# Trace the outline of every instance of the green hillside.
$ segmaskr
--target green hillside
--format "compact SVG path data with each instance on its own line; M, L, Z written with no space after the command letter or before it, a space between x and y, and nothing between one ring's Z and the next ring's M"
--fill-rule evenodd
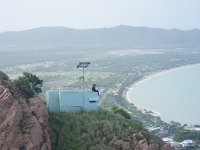
M51 132L52 150L66 150L73 149L71 150L82 149L109 149L112 147L124 148L123 146L129 147L131 149L138 145L139 141L143 140L146 141L147 145L152 144L158 143L158 139L157 139L150 133L145 129L143 127L141 123L137 121L130 119L125 119L122 115L118 114L114 114L113 112L104 110L100 110L99 112L74 112L69 113L65 112L49 113L49 124ZM162 145L162 142L156 146L158 147Z

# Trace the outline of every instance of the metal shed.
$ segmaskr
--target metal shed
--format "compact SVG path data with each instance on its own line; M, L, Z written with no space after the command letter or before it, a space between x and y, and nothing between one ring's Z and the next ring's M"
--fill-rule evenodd
M48 91L46 92L47 100L47 105L50 112L59 111L65 111L67 112L84 110L87 111L97 111L98 109L99 100L99 96L97 92L85 91L83 95L83 92L77 92L59 91Z

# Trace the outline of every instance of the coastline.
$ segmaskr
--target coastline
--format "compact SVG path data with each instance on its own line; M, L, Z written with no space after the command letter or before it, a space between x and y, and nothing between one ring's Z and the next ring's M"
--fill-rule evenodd
M156 111L149 108L146 108L141 106L135 105L133 101L131 101L128 92L129 94L129 91L139 84L146 81L147 80L151 78L157 77L158 76L162 74L169 73L167 72L175 71L179 69L186 68L194 66L199 66L200 64L200 63L195 63L197 64L190 64L177 67L175 67L168 69L160 70L147 74L149 75L143 75L145 76L138 80L137 80L133 83L127 87L125 89L123 92L123 98L129 102L129 103L133 103L139 111L143 112L144 113L149 113L154 116L160 116L160 113Z

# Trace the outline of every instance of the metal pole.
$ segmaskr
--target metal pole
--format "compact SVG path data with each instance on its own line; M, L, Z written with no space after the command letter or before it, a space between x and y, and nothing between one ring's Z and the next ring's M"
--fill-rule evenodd
M83 107L82 107L84 110L84 106L85 92L84 94L85 90L85 81L84 76L85 70L84 69L87 68L90 63L91 62L79 62L79 65L78 63L77 68L83 68L83 77L82 76L83 80Z
M84 109L84 98L85 100L84 95L85 88L85 84L84 81L85 83L84 76L85 71L83 67L83 111Z

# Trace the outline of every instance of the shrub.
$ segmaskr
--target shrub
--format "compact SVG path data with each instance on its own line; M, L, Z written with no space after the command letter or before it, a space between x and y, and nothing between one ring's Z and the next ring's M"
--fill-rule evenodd
M177 141L182 141L186 139L197 140L197 141L200 140L200 132L196 131L191 131L183 129L179 129L174 135L174 139Z
M128 111L127 113L126 111L122 109L117 107L118 106L114 106L113 108L112 106L112 110L115 114L119 114L123 116L127 119L130 119L131 118L129 114L128 115Z
M43 80L39 79L35 74L31 74L31 73L24 72L22 77L17 77L19 78L15 80L15 83L16 85L24 96L27 98L33 97L32 96L36 93L41 93L42 91Z
M4 72L0 71L0 78L4 80L9 80L9 78Z
M94 148L103 150L110 149L109 143L116 137L119 139L126 141L129 136L136 133L135 130L140 131L144 131L141 123L137 121L130 119L126 119L123 117L102 109L97 112L59 112L49 113L49 125L51 133L52 150L66 150L70 149L76 150L80 149L84 150L85 149L89 150ZM151 140L148 136L147 140ZM147 135L144 135L144 140Z

